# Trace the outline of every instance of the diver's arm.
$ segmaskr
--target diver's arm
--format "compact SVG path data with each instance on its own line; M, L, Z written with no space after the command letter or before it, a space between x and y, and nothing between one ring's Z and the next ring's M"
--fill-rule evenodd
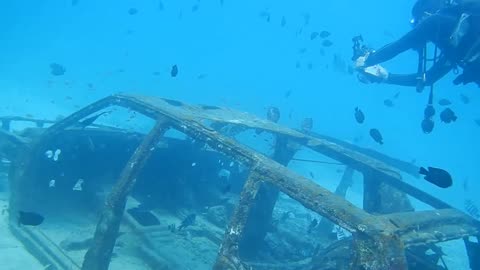
M425 75L425 80L424 85L429 86L437 81L447 74L454 66L444 58L442 58L427 71ZM389 73L387 78L384 83L403 86L416 86L421 79L423 78L419 78L419 74L393 74Z
M380 49L373 52L369 54L365 61L364 66L372 66L389 60L393 58L399 54L406 51L410 49L419 48L425 44L429 39L432 34L433 29L435 29L435 25L438 25L439 21L441 18L437 15L432 15L419 24L413 29L406 34L398 40L385 46Z

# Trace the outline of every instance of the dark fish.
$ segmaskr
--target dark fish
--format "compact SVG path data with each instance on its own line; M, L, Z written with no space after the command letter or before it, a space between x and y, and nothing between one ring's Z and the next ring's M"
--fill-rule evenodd
M323 47L329 47L333 45L333 42L329 40L327 40L327 39L323 41L322 44Z
M267 118L268 120L273 122L276 123L279 121L280 117L280 112L278 108L272 106L267 109Z
M317 32L312 32L310 36L310 40L312 40L316 39L319 35L319 33Z
M286 19L284 15L281 20L281 27L285 27L286 25Z
M448 123L455 122L457 120L457 116L455 114L450 108L446 108L441 112L440 117L441 121L448 124Z
M301 125L301 130L306 133L308 133L312 131L313 127L313 119L311 118L304 118Z
M132 8L129 9L128 12L129 15L136 15L138 13L138 9L132 7Z
M178 230L182 230L180 229L185 228L194 224L196 219L196 214L190 214L183 220L181 224L178 228Z
M44 220L44 217L38 214L33 212L29 212L19 211L18 222L19 225L37 226L41 224Z
M65 74L66 70L63 66L57 63L51 63L50 65L51 73L52 75L57 76L61 76Z
M470 98L463 94L460 94L461 101L465 104L469 104L470 102Z
M317 219L313 219L310 224L307 231L309 232L307 233L311 233L314 228L318 225L318 221Z
M393 107L394 105L393 101L389 99L385 99L384 101L384 105L388 107Z
M439 105L444 106L448 106L452 104L450 100L446 99L440 99L438 102Z
M170 71L171 77L176 77L178 74L178 69L177 65L173 65L171 69L171 73Z
M377 129L370 129L370 135L374 141L382 145L383 145L383 138L379 130Z
M364 122L365 118L364 114L357 106L355 109L355 118L357 122L357 123L362 124Z
M84 120L78 123L78 127L84 129L94 123L101 115L109 113L110 112L102 112L98 114L91 117L87 118Z
M428 118L423 120L422 121L421 125L422 131L426 134L428 134L432 132L434 128L434 121Z
M443 188L447 188L451 186L452 184L452 179L449 173L446 171L438 168L428 167L428 170L422 167L421 166L419 173L423 175L425 175L424 179L433 184L434 184L439 187Z
M309 174L312 179L316 178L315 177L313 173L313 172L310 171Z
M329 37L331 34L330 32L323 30L325 31L321 31L319 35L320 35L320 37L324 39L325 38Z

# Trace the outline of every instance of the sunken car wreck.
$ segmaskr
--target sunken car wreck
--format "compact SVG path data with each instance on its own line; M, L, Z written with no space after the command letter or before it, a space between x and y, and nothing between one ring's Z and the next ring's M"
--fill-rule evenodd
M132 95L113 95L98 101L57 122L10 117L2 118L0 153L7 160L10 194L10 229L47 269L74 269L93 270L116 269L297 269L308 270L345 269L447 269L439 244L457 239L465 241L466 254L474 254L469 240L480 236L480 222L404 181L402 176L416 177L416 168L337 140L316 134L294 130L248 114L220 107L191 105L172 100ZM334 190L329 190L319 183L329 182L320 175L317 183L286 167L303 148L343 164L345 169ZM117 110L124 110L137 117L127 117L130 122L140 122L149 130L135 131L113 126L95 124L81 125L91 117L107 112L114 115ZM363 177L363 209L344 198L355 172ZM40 212L45 216L45 223L38 227L18 226L14 214L20 210ZM271 136L271 154L265 154L242 142L241 135ZM11 127L18 121L32 122L37 126L13 132ZM423 202L431 210L415 211L411 199ZM66 233L51 233L61 227ZM294 213L301 206L304 214ZM120 117L111 120L120 122Z

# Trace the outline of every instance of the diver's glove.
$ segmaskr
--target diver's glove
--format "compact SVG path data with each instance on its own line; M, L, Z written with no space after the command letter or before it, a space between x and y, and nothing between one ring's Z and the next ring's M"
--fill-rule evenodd
M359 70L357 77L360 81L367 84L372 83L381 83L387 81L389 74L387 70L383 67L379 65L375 65L373 66L367 67Z

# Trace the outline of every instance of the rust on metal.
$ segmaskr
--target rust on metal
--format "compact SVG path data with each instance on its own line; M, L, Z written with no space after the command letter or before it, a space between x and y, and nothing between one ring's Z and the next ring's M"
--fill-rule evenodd
M169 123L160 117L155 126L145 138L135 151L123 170L117 183L112 190L107 198L105 206L95 231L93 245L87 252L82 267L83 270L106 270L108 268L115 243L119 231L120 225L126 205L127 197L133 188L136 182L136 178L146 163L159 139L164 133Z
M29 148L16 156L16 160L10 180L12 185L11 207L16 210L22 203L21 197L28 193L28 176L34 172L28 169L32 166L33 157L51 137L57 135L93 113L111 106L121 106L138 112L158 121L155 127L147 136L131 158L109 196L95 233L95 243L86 254L82 270L103 270L107 268L125 206L127 196L135 183L136 178L149 156L150 151L167 126L181 132L194 139L205 143L211 148L232 157L238 162L250 169L250 175L244 186L221 245L214 269L242 270L251 268L240 256L241 242L249 228L249 218L253 217L255 205L258 201L270 216L278 196L260 201L262 185L267 185L273 190L272 194L282 192L309 209L352 233L353 247L351 261L353 269L377 270L382 269L407 269L406 248L422 244L442 242L480 234L480 223L433 196L403 181L396 162L386 163L346 145L332 141L325 137L309 135L245 113L221 107L185 104L179 101L159 98L121 94L107 97L92 104L47 128L41 135L28 143ZM336 194L316 183L286 168L299 145L336 160L349 168L350 179L354 169L364 175L365 195L363 209L345 200L345 186ZM218 127L236 126L235 132L248 129L272 133L278 139L274 155L270 158L251 149L219 131ZM414 212L407 195L426 203L436 209L431 211ZM410 174L414 174L412 166L401 166ZM272 217L268 217L261 222L268 222Z

